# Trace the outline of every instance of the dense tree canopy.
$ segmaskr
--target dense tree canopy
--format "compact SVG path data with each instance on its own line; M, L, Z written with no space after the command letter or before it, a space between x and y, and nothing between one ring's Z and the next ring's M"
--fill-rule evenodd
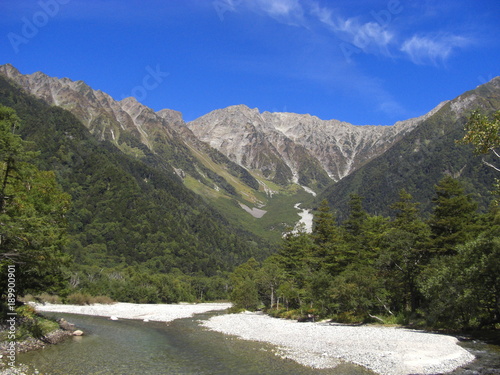
M433 214L427 221L422 218L418 205L407 191L401 189L398 201L391 206L393 213L391 218L370 215L364 210L361 197L354 194L351 198L351 211L343 225L338 225L325 200L320 204L315 220L313 233L291 233L285 237L278 255L268 258L259 270L254 259L232 275L239 280L236 285L238 301L252 301L247 303L235 303L240 308L255 308L259 305L272 315L302 319L327 317L346 322L377 321L449 328L493 327L500 322L500 280L498 247L500 235L498 211L494 208L486 214L476 213L477 206L470 196L464 195L462 184L450 177L445 177L435 188Z
M41 171L32 164L35 153L28 151L29 145L17 135L20 120L12 109L0 105L0 177L1 181L0 198L0 266L2 286L6 281L6 269L9 264L17 266L16 292L20 295L33 290L58 290L64 281L63 268L68 262L68 257L62 252L67 239L65 215L70 207L70 197L61 190L56 181L54 173Z

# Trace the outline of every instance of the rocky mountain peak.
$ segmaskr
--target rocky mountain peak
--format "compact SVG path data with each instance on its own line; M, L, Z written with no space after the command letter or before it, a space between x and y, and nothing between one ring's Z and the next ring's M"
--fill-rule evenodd
M336 120L323 120L309 114L260 112L243 105L238 105L214 111L187 124L197 137L228 156L233 161L247 168L276 172L280 165L272 162L275 156L283 161L289 178L286 182L301 182L305 185L314 181L324 183L323 173L333 180L338 181L363 164L382 153L409 131L419 124L422 119L415 119L411 121L401 122L394 126L356 126L349 123ZM313 169L315 178L308 176Z
M184 123L183 116L181 112L169 109L163 109L155 113L169 123L177 125L177 126L184 125Z
M339 120L323 120L313 115L284 112L260 112L258 108L251 108L243 104L216 110L186 124L180 112L168 109L156 112L140 103L132 97L117 101L102 91L94 90L84 82L50 77L41 72L23 76L12 64L0 65L0 73L11 79L27 91L53 105L57 105L69 110L100 138L109 140L120 146L122 133L128 131L153 151L158 140L168 144L187 142L191 148L203 148L202 143L207 144L222 153L233 162L279 184L299 183L310 188L321 188L333 181L339 181L371 160L382 154L429 117L441 109L448 102L443 102L427 114L420 117L398 122L389 126L355 125ZM453 110L459 114L473 100L466 94L452 102ZM483 87L500 86L500 76Z

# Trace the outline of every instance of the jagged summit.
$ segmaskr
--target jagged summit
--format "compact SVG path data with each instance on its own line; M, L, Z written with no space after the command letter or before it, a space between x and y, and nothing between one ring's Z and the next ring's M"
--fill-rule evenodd
M266 177L278 174L278 178L309 185L312 181L321 184L328 183L328 178L338 181L369 160L381 154L425 118L421 118L399 122L393 126L358 126L336 120L323 120L309 114L299 114L283 112L260 112L257 108L251 109L243 104L213 111L187 124L197 137L228 156L231 160L250 169L257 169L269 173Z
M50 104L60 106L72 112L99 138L109 140L121 146L123 133L129 133L154 152L169 145L177 149L172 155L182 156L186 160L194 160L191 151L210 146L223 154L233 162L249 171L283 186L292 183L298 183L309 188L320 189L334 181L338 181L385 152L406 135L449 102L443 102L424 116L397 122L392 126L353 125L347 122L335 120L323 120L313 115L284 112L260 112L258 108L251 108L243 104L215 110L189 123L185 123L180 112L168 109L156 112L140 103L132 97L117 101L107 94L99 90L94 90L82 81L50 77L40 72L24 75L9 63L0 67L0 73L11 79L28 92L44 100ZM451 108L459 112L467 103L455 100ZM500 85L500 76L489 85ZM468 96L464 100L472 100Z

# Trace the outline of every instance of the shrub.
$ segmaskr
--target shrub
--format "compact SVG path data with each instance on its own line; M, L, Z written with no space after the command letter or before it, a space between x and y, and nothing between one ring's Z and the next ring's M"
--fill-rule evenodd
M35 299L42 303L59 304L61 303L61 299L59 296L55 295L51 295L47 293L41 293L43 294L38 295L34 298L37 298Z
M36 298L32 295L31 294L27 294L27 295L18 298L19 301L25 303L25 304L31 302L36 302Z
M79 292L71 294L65 299L68 304L81 305L88 305L93 303L93 297L85 293L82 293Z
M115 302L113 299L107 296L97 296L92 298L93 303L102 304L114 304Z

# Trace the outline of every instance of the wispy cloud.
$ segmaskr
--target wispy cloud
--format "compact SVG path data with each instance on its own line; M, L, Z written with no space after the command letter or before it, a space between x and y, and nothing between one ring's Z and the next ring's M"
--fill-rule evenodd
M413 63L421 65L437 65L441 63L445 63L455 50L468 46L472 43L471 39L463 36L453 35L443 35L427 36L415 35L404 42L401 47L401 51L407 55Z
M451 55L459 49L469 46L473 41L468 37L444 32L436 32L432 35L412 34L408 27L404 32L400 23L391 22L405 9L401 6L396 14L392 14L386 9L382 9L377 12L372 11L352 17L346 17L330 7L321 5L317 1L281 0L225 0L233 11L245 9L267 15L281 22L312 29L322 26L331 32L332 37L337 38L340 42L347 43L367 54L396 58L408 57L414 63L418 65L437 65L444 64ZM379 16L383 11L385 15L385 19ZM424 13L423 18L427 17Z
M394 39L394 33L385 26L373 21L362 22L357 18L347 18L340 15L335 15L331 9L319 6L316 2L311 7L310 13L317 18L318 21L325 25L338 37L344 41L352 44L366 53L381 53L388 56L388 46Z
M304 9L298 0L245 0L246 5L252 9L262 12L275 19L286 24L298 26L304 26Z

